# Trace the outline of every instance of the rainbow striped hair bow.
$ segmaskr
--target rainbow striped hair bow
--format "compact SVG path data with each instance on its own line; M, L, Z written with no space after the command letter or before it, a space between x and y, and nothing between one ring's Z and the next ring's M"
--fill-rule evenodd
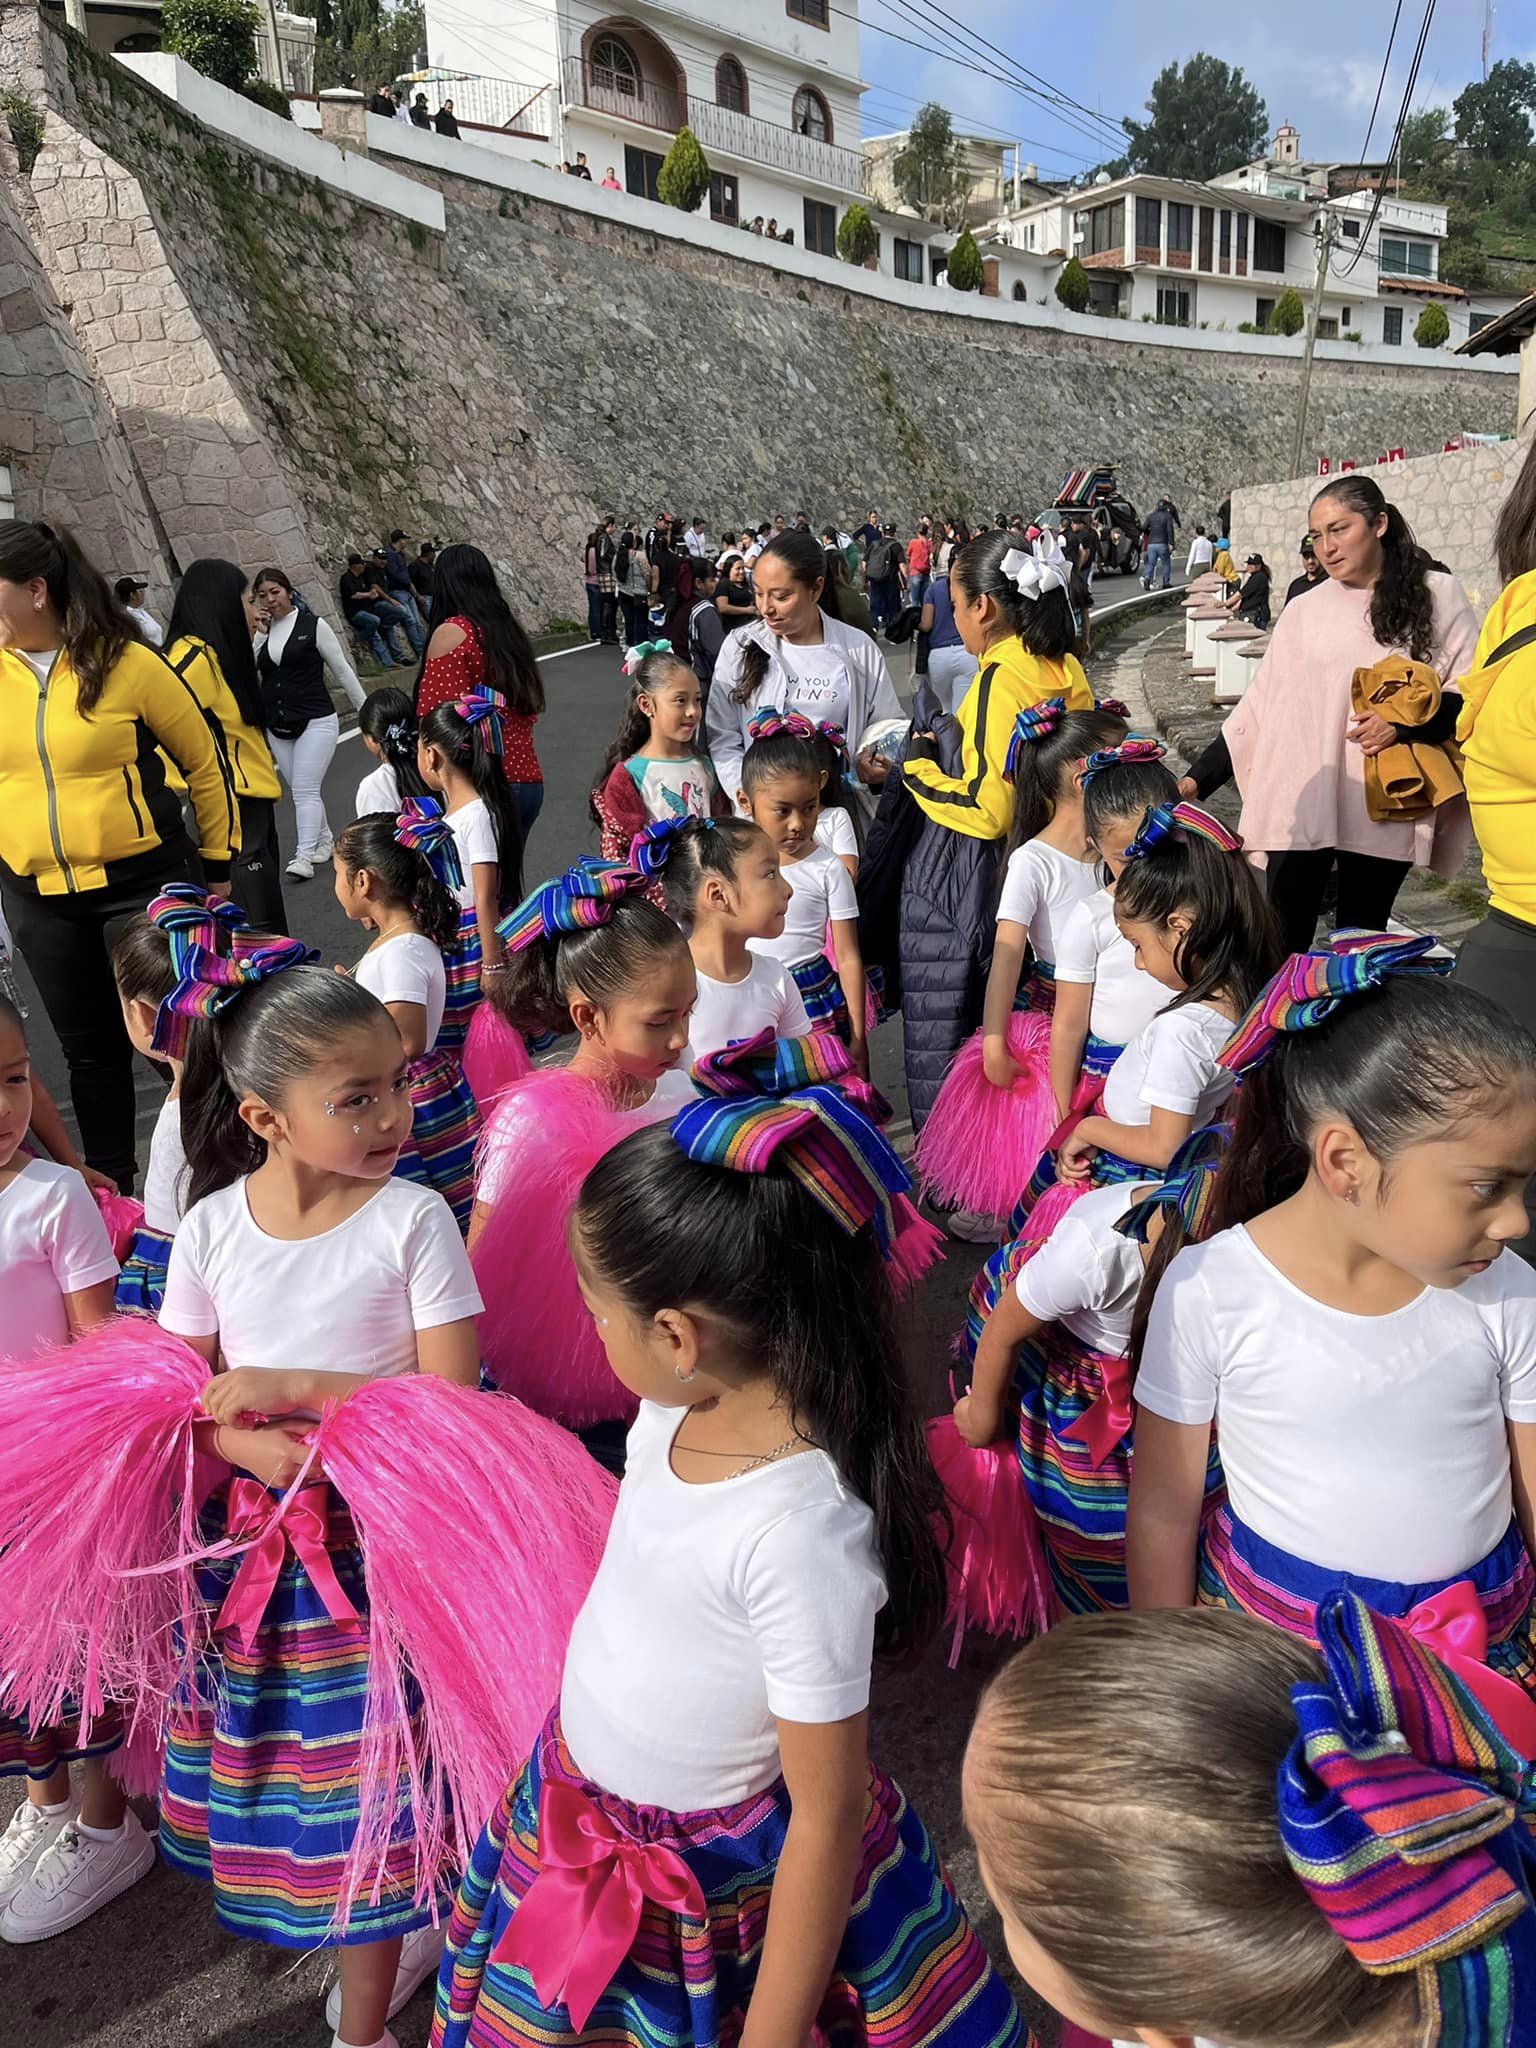
M1172 1154L1162 1181L1126 1212L1115 1226L1119 1234L1146 1243L1154 1217L1165 1211L1177 1216L1187 1240L1198 1241L1206 1235L1214 1183L1230 1141L1230 1127L1212 1123L1194 1132Z
M1094 712L1107 716L1129 720L1131 715L1128 705L1120 700L1112 698L1094 699Z
M454 701L453 709L473 731L483 723L485 743L491 752L498 754L504 749L502 715L506 707L506 700L500 693L486 690L475 690L465 697Z
M394 837L398 844L421 855L444 888L453 893L463 886L464 876L455 836L438 798L406 798L395 824Z
M1243 850L1243 841L1206 810L1190 801L1152 805L1143 816L1139 829L1123 855L1126 860L1144 858L1169 841L1185 844L1191 836L1203 839L1223 853L1236 854Z
M216 1017L245 990L291 967L315 961L319 955L300 941L251 931L239 907L229 903L210 903L203 891L187 884L173 884L151 902L146 913L151 923L166 935L175 985L159 1006L152 1041L153 1050L173 1059L184 1056L191 1021Z
M585 856L560 876L540 886L498 923L497 930L508 952L517 952L541 939L557 939L610 923L619 904L643 885L644 877L630 864Z
M767 708L754 713L748 722L748 737L753 742L786 736L805 741L811 741L817 736L818 728L811 720L796 712Z
M649 882L664 873L678 838L687 830L695 826L712 830L716 821L712 818L697 819L690 816L678 816L651 821L631 841L627 863Z
M787 1094L812 1085L833 1085L878 1127L888 1123L894 1112L891 1103L859 1074L843 1041L832 1031L814 1031L803 1038L777 1039L767 1026L756 1035L701 1058L692 1069L692 1079L701 1090L720 1097Z
M1006 752L1003 768L1003 779L1011 784L1015 779L1023 748L1043 740L1056 730L1066 712L1065 698L1055 697L1025 708L1017 714Z
M1435 975L1450 972L1452 960L1426 958L1439 942L1431 935L1400 937L1388 934L1352 933L1337 937L1330 949L1291 955L1257 997L1218 1056L1218 1065L1242 1076L1270 1056L1284 1034L1301 1032L1319 1025L1348 999L1380 987L1396 974Z
M1094 776L1112 767L1155 762L1165 757L1166 749L1156 740L1132 735L1118 745L1096 751L1088 756L1079 765L1078 774L1081 785L1085 788Z
M1536 1794L1531 1763L1513 1748L1487 1710L1404 1626L1372 1613L1356 1594L1332 1591L1316 1608L1316 1625L1326 1676L1291 1689L1299 1732L1277 1775L1278 1821L1284 1852L1299 1882L1364 1969L1373 1975L1417 1974L1425 2042L1448 2048L1511 2048L1530 2039L1530 2017L1536 2009Z
M831 721L818 721L814 728L815 735L829 745L835 753L842 768L845 772L849 764L849 755L846 734L842 727Z

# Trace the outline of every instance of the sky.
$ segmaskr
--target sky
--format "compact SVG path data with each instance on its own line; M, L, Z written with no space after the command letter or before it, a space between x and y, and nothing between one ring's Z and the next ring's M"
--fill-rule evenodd
M1010 68L1000 58L979 52L970 59L910 47L910 43L954 49L957 23L1084 106L1112 117L1141 113L1152 80L1164 65L1203 50L1241 68L1267 104L1271 130L1287 119L1300 130L1303 155L1347 160L1360 158L1393 16L1394 0L1352 0L1352 4L1299 6L1288 0L1244 6L1213 0L917 0L860 0L865 135L906 127L918 103L933 98L950 107L958 130L1001 134L1024 143L1024 161L1036 161L1043 176L1073 176L1116 149L1090 122L1091 134L991 74ZM1414 106L1449 105L1463 85L1480 76L1484 0L1439 0L1413 100ZM1381 154L1390 138L1423 16L1422 0L1405 0L1370 153ZM1536 7L1531 0L1504 0L1493 12L1489 56L1536 60Z

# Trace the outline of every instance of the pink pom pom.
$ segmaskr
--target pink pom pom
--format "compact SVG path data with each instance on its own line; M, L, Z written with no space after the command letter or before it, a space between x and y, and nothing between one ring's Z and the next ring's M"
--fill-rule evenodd
M951 1616L955 1632L951 1662L956 1662L964 1629L971 1625L991 1634L1024 1638L1048 1629L1054 1615L1041 1531L1010 1441L973 1449L960 1437L952 1416L942 1416L927 1423L929 1453L949 1501L954 1527L948 1558L951 1575Z
M595 1083L557 1068L534 1073L508 1091L481 1138L480 1181L493 1174L496 1192L470 1260L486 1307L479 1324L482 1358L496 1384L547 1416L575 1428L634 1416L636 1400L614 1377L580 1292L566 1239L567 1223L585 1175L602 1155L637 1127L637 1118L610 1110Z
M135 1199L95 1186L92 1192L107 1229L114 1256L121 1263L128 1257L136 1231L143 1222L144 1212L143 1205Z
M348 1506L362 1550L369 1607L369 1681L359 1783L360 1820L335 1921L339 1929L359 1896L377 1897L406 1794L416 1846L417 1899L431 1898L450 1863L461 1868L508 1781L525 1758L558 1691L570 1632L600 1561L617 1494L616 1484L569 1435L508 1397L478 1393L425 1374L370 1382L327 1411L318 1434L318 1457ZM405 1691L407 1673L421 1689L424 1740L412 1736Z
M56 1724L75 1706L90 1720L112 1701L129 1714L131 1741L157 1719L180 1674L175 1628L192 1620L190 1575L157 1568L200 1547L195 1520L210 1471L194 1447L193 1425L210 1368L192 1348L143 1317L122 1317L34 1360L0 1366L0 1556L0 1662L7 1710L40 1726Z
M486 1117L512 1084L528 1075L533 1066L523 1036L508 1024L491 1002L477 1004L460 1057L472 1094Z
M1063 1215L1092 1188L1090 1178L1071 1182L1055 1181L1043 1191L1029 1212L1026 1227L1028 1238L1042 1243L1050 1234Z
M999 1089L988 1080L983 1067L983 1037L979 1031L958 1051L918 1140L915 1157L921 1182L936 1200L987 1215L1006 1215L1019 1197L1059 1121L1049 1077L1050 1018L1039 1010L1014 1011L1008 1026L1008 1051L1022 1070L1009 1089Z
M892 1282L898 1293L909 1293L935 1263L944 1258L945 1234L924 1217L907 1196L898 1194L893 1203L896 1225L889 1266Z

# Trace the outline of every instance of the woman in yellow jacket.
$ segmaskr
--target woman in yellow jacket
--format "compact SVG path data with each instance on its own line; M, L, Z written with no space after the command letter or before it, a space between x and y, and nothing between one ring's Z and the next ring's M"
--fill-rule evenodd
M240 848L231 873L231 896L258 930L287 933L275 815L281 786L266 737L253 646L257 623L246 574L235 564L217 557L193 561L182 576L167 631L166 659L196 695L234 793L239 816Z
M171 882L190 878L191 855L180 802L166 784L161 748L184 774L195 818L203 873L212 892L227 893L231 860L239 844L236 808L197 698L161 655L143 644L102 578L67 532L38 522L0 521L0 898L19 950L30 968L65 1053L85 1160L130 1193L135 1179L133 1062L107 954L116 928Z
M920 1129L955 1052L980 1022L1004 846L1012 823L1014 794L1002 771L1018 712L1058 696L1071 710L1093 709L1093 695L1073 650L1077 635L1066 564L1057 550L1026 552L1006 532L990 531L973 539L954 557L949 576L955 623L979 670L953 716L943 713L922 682L913 716L932 758L907 758L903 782L924 818L903 875L900 914L900 960L906 1077L913 1124Z

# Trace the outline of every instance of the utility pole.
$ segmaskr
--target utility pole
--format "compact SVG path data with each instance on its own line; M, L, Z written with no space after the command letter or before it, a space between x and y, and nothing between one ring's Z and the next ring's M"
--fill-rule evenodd
M1337 224L1332 211L1325 207L1317 229L1318 257L1315 287L1309 312L1301 370L1296 423L1292 447L1290 475L1295 478L1302 473L1306 438L1310 385L1318 327L1329 265L1329 259Z

